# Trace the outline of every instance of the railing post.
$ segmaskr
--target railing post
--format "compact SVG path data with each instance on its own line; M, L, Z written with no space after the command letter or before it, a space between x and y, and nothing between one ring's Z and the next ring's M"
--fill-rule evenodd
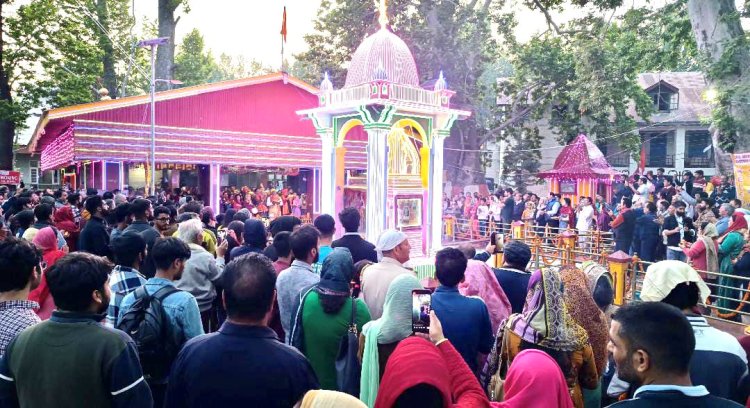
M512 238L513 239L524 239L525 237L525 223L524 223L520 221L515 221L511 224Z
M565 265L565 264L572 265L575 263L575 257L574 252L576 240L577 239L576 234L574 230L567 229L560 234L563 252L562 257L563 261L562 264Z
M614 290L615 288L614 304L620 306L624 304L625 285L626 273L628 266L632 261L632 257L622 251L617 251L608 257L609 265L609 269L614 279Z

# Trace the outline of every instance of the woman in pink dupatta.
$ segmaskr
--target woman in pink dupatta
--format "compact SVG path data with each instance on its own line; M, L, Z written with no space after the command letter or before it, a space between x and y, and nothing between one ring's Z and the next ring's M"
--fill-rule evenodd
M465 296L476 296L482 299L485 303L488 309L490 316L493 332L497 331L503 321L512 314L512 308L508 299L492 271L487 264L476 260L469 260L465 274L465 280L459 284L458 288L460 293Z

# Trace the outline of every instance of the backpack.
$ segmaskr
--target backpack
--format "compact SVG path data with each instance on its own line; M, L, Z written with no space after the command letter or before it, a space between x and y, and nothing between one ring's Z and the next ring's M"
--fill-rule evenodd
M149 381L162 381L166 379L169 373L172 363L176 357L180 347L175 342L170 322L162 304L165 298L174 293L181 291L170 284L161 288L151 296L143 285L134 291L135 301L131 307L122 317L117 325L117 329L124 331L132 338L136 345L145 379Z

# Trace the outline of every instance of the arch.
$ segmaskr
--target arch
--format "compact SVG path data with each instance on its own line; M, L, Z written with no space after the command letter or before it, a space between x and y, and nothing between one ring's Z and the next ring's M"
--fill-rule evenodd
M419 176L421 172L421 158L414 141L404 128L397 127L392 129L388 135L387 142L389 150L388 159L388 166L389 174L398 175L408 175Z
M350 130L358 126L364 126L364 124L361 120L356 118L352 118L345 122L342 126L337 136L336 141L336 147L340 147L343 146L344 141L347 134Z
M428 138L429 136L425 129L418 122L413 119L409 118L405 118L397 120L392 126L391 130L398 128L403 128L410 127L419 133L421 137L421 141L424 146L430 146L429 140Z

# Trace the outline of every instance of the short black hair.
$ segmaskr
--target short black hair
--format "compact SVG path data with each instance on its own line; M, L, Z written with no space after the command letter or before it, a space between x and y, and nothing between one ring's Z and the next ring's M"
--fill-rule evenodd
M677 201L672 204L675 208L686 208L686 206L685 202L681 201Z
M148 199L138 198L133 201L131 205L131 211L133 215L137 218L145 218L148 211L152 204Z
M232 318L245 318L257 321L262 319L268 312L272 306L276 280L276 274L270 259L261 254L251 253L232 260L226 267L222 279L222 285L224 289L224 296L227 315Z
M14 215L14 220L18 223L19 227L25 229L29 227L33 224L34 220L34 212L31 210L24 210L19 212Z
M38 267L42 259L41 252L29 241L13 237L9 237L0 242L0 292L14 291L23 289L27 286L35 268Z
M672 289L671 291L661 302L671 305L681 310L690 309L698 305L700 297L699 288L695 282L686 282L683 284L679 284Z
M624 196L622 199L622 201L623 205L627 208L631 208L632 206L632 200L630 197Z
M290 241L290 237L291 233L287 231L282 231L274 236L273 241L273 246L276 250L277 255L280 257L288 257L291 251Z
M60 259L45 273L48 286L57 308L68 311L85 311L92 302L92 291L97 290L104 291L104 286L107 282L113 265L105 258L82 252L73 252Z
M164 206L159 206L154 209L153 216L155 218L162 214L166 214L171 217L171 212L169 208Z
M441 285L449 287L454 287L463 280L468 262L468 260L464 254L464 253L457 249L448 247L437 252L435 264L435 274Z
M110 191L105 191L102 196L104 200L111 199L115 198L114 197L114 193Z
M243 222L249 219L251 217L245 212L236 212L233 217L233 221L239 221Z
M85 204L85 208L91 215L95 214L96 210L101 207L103 207L103 199L99 196L97 194L86 199Z
M704 174L703 170L702 170L699 169L695 171L695 174L699 174L699 175L703 176Z
M180 259L186 260L190 258L191 252L189 246L183 241L175 237L168 237L166 238L158 238L154 244L150 254L157 268L163 270L168 269L175 260Z
M355 208L351 207L347 207L341 211L338 215L340 221L346 232L357 232L359 229L361 218L359 211Z
M656 204L652 202L648 202L646 205L646 207L649 211L649 212L653 214L654 213L657 211Z
M666 170L663 168L659 168L658 167L657 172L661 171L662 173Z
M192 213L200 214L201 210L202 210L203 206L200 202L196 201L188 201L183 207L183 211L186 212L194 212Z
M132 213L131 209L132 205L126 202L119 205L114 209L115 221L118 223L124 222Z
M67 198L67 202L72 205L76 205L79 203L80 199L80 194L78 193L71 193L73 194L69 194Z
M302 260L305 259L312 249L317 247L320 235L318 231L313 225L306 224L290 234L290 245L295 258Z
M322 236L332 236L335 232L335 221L333 217L327 214L321 214L315 219L313 224L318 230Z
M41 203L34 208L34 214L35 218L39 221L50 221L53 210L53 207L50 205L45 203Z
M735 198L735 199L730 200L730 203L734 203L738 208L741 208L742 206L742 201L739 199Z
M571 206L572 202L570 198L568 197L564 197L563 200L568 206Z
M114 259L117 265L131 267L140 254L144 252L146 248L146 242L140 234L134 231L127 231L111 241L110 245Z
M695 339L693 330L687 319L681 311L675 307L662 302L637 302L623 306L613 314L612 319L620 324L619 336L627 342L628 356L640 349L645 351L649 354L653 367L664 374L685 374L689 372L690 362L695 346Z
M503 251L504 253L504 263L517 269L525 270L531 258L531 251L528 245L522 241L516 240L512 240L505 244Z

